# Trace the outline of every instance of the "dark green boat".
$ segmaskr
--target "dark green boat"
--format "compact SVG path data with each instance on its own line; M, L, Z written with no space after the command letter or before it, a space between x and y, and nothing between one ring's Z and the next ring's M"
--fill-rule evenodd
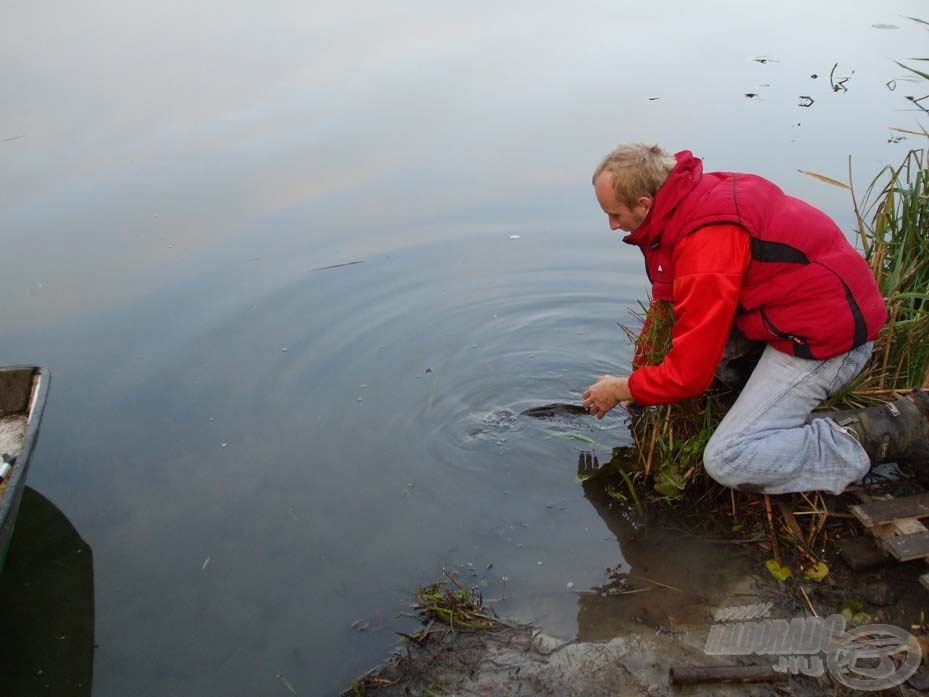
M0 367L0 466L0 565L2 571L11 539L25 484L32 453L37 439L41 419L45 404L49 380L48 370L33 366Z

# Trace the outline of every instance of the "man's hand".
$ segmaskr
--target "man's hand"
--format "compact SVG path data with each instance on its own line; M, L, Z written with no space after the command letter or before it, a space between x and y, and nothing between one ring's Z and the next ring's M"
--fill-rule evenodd
M598 419L602 419L604 415L621 402L627 405L634 400L628 386L628 378L609 375L601 375L583 394L583 405L591 413L596 415Z

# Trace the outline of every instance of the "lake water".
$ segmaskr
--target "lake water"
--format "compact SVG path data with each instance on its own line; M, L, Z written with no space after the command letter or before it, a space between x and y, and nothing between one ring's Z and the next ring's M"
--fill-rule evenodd
M598 374L624 371L632 353L618 326L647 292L639 253L610 232L588 180L600 157L620 141L648 141L703 156L707 168L758 172L829 212L851 233L854 218L848 193L799 174L803 168L846 180L850 154L859 184L922 142L889 129L918 127L920 111L905 98L927 92L892 61L925 55L924 5L916 1L736 3L443 3L255 2L53 4L40 0L9 5L0 32L0 238L4 258L0 364L44 364L54 377L29 484L58 507L93 550L95 613L94 695L284 695L301 695L334 694L387 653L413 590L453 565L497 594L508 577L501 611L566 636L603 636L609 621L581 601L583 591L607 582L606 568L630 561L605 513L586 499L573 471L581 447L565 433L598 437L604 447L629 443L622 415L567 424L528 423L512 415L534 404L575 401ZM715 583L711 569L682 554L675 573L698 588Z

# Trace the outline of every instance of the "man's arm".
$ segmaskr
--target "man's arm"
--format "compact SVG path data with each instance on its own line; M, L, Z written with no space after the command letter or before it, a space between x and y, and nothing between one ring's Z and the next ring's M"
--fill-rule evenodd
M675 279L673 288L676 322L672 331L672 348L658 366L644 366L634 371L628 380L628 388L634 401L644 405L653 405L677 402L699 395L709 387L726 344L738 304L743 276L751 260L749 233L732 223L703 228L681 240L676 246L674 256Z
M656 405L678 402L701 394L711 383L717 366L722 357L738 303L743 275L751 261L749 233L732 223L703 228L681 240L675 248L674 312L677 319L672 331L672 348L658 366L637 366L629 378L603 374L583 395L583 405L600 418L619 403L633 400L644 405Z

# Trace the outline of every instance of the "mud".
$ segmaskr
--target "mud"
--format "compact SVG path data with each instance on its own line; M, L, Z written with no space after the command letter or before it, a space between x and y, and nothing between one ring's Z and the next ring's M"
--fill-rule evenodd
M763 532L728 538L712 535L696 524L716 517L708 511L638 520L606 493L602 482L584 481L584 494L618 542L620 563L606 571L602 584L577 592L576 634L569 642L543 629L509 623L495 630L472 633L433 630L421 644L405 641L383 665L360 679L348 695L431 695L462 696L555 695L596 697L600 695L838 695L855 694L834 681L828 673L818 678L792 674L787 684L671 686L669 669L686 666L775 665L778 656L708 656L704 649L717 609L769 603L771 620L835 615L848 600L859 603L868 623L897 625L917 636L926 635L925 617L929 614L929 592L918 582L924 563L899 564L883 558L874 568L853 569L843 562L831 543L819 551L831 571L822 582L775 580L764 566L772 554L764 520L757 522ZM883 694L910 695L929 694L929 672L924 668L905 684ZM866 534L854 521L839 516L829 523L831 539ZM843 512L852 497L828 503ZM929 642L923 642L923 654L929 654ZM784 560L798 569L796 560Z
M423 696L441 695L458 697L528 695L571 697L618 697L680 695L794 695L799 696L833 694L833 686L828 678L793 677L788 685L767 683L678 687L670 685L669 670L686 666L774 665L771 657L709 657L703 652L713 614L707 605L703 623L675 625L673 629L626 619L621 635L605 641L564 641L528 626L501 627L498 631L467 633L433 633L420 645L410 642L400 648L385 664L363 677L345 695ZM759 577L747 577L725 589L748 601L772 600L771 585ZM788 594L781 593L775 599L774 615L789 617L797 613Z
M425 645L394 655L385 666L357 685L355 693L391 696L426 695L507 697L511 695L610 697L683 694L696 695L785 695L773 685L718 685L672 688L668 680L669 667L686 665L732 665L731 661L708 660L702 650L702 639L696 631L672 636L657 635L650 628L642 627L642 631L601 643L589 642L565 642L527 628L434 638ZM820 687L814 692L793 691L789 694L823 694Z

